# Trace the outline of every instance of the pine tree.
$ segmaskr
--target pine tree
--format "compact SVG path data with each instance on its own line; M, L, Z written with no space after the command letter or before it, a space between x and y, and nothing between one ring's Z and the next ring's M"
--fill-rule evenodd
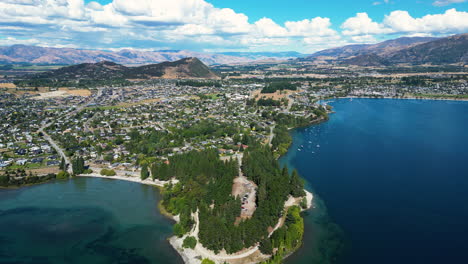
M294 170L292 174L290 183L291 189L291 195L295 197L300 197L305 195L304 188L304 184L303 180L299 177L297 170Z
M147 166L146 164L142 166L141 173L141 180L144 180L148 178L149 177L148 164Z
M72 160L72 164L73 174L75 174L75 175L83 173L85 170L84 162L84 158L83 157L79 157L77 158Z
M66 165L64 157L63 156L60 164L59 167L60 170L65 171L66 169Z

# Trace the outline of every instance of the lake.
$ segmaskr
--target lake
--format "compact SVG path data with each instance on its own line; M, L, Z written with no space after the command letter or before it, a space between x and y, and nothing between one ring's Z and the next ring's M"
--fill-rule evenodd
M468 235L468 102L376 99L343 99L332 103L335 111L328 122L293 131L294 142L287 155L281 159L281 163L298 169L315 193L314 208L305 214L306 230L303 247L285 262L289 264L325 263L341 252L338 262L348 264L425 263L466 263L468 246L465 240ZM182 260L166 240L172 233L171 222L159 213L157 206L160 197L157 189L136 183L98 178L78 178L68 181L60 181L12 190L0 190L0 263L158 263L181 264Z
M179 264L183 262L166 240L172 233L172 223L158 212L157 204L160 198L157 188L130 182L93 178L77 178L69 181L55 181L50 183L12 190L0 190L0 263L51 263L169 263Z
M342 99L331 103L336 113L332 114L328 122L306 128L297 129L293 132L294 142L288 153L281 162L297 169L324 203L322 213L326 210L330 223L336 223L341 229L345 248L339 263L353 264L418 263L465 263L468 256L468 171L468 102L423 100L363 99ZM306 216L306 236L304 247L288 263L311 263L319 244L312 238L323 223L313 220L313 212Z

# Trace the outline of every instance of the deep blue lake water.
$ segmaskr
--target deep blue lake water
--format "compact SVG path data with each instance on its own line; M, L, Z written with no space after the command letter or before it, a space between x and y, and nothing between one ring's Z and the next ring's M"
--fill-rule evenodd
M159 198L158 190L152 187L129 182L106 179L78 178L70 181L57 181L45 184L13 190L0 190L0 263L20 263L43 264L84 263L103 264L116 263L127 264L160 263L179 264L183 262L166 240L172 232L171 223L159 213L157 206Z
M315 199L315 207L305 215L306 230L303 247L286 261L287 264L326 264L325 259L344 243L345 249L340 264L397 264L467 263L468 254L468 102L373 99L356 99L351 102L345 99L332 103L336 112L328 122L294 131L294 144L281 162L298 169L319 198ZM171 224L157 209L159 194L153 187L115 180L78 178L71 181L60 181L14 190L0 190L0 263L158 263L179 264L183 262L165 239L172 233Z
M340 226L344 233L345 249L340 263L351 264L363 264L468 263L468 102L377 99L343 99L332 103L335 112L327 123L293 131L294 143L282 162L297 169L324 202L332 220ZM308 263L313 257L313 239L307 239L307 233L303 249L287 263ZM310 232L312 220L310 215L306 219L306 232Z

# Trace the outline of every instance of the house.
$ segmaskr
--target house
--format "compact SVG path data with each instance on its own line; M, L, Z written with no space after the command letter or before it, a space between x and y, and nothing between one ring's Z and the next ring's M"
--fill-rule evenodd
M61 163L59 161L55 160L51 161L49 161L47 162L47 166L57 166Z
M37 157L39 158L35 158L31 159L31 163L43 163L41 162L45 159L41 157Z
M25 149L18 149L16 152L17 155L26 155L27 154L27 150Z
M17 166L18 165L21 165L22 166L26 164L28 160L26 159L20 159L16 161Z

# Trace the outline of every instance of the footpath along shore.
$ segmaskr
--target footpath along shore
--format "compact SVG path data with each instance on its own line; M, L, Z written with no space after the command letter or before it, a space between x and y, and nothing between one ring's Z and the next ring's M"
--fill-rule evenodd
M160 187L164 187L165 184L169 184L170 183L175 184L179 181L175 179L168 181L153 180L149 178L142 181L140 177L132 176L104 176L96 173L93 173L89 174L81 174L76 176L79 177L86 177L101 178L115 180L120 180L127 181L149 185Z

